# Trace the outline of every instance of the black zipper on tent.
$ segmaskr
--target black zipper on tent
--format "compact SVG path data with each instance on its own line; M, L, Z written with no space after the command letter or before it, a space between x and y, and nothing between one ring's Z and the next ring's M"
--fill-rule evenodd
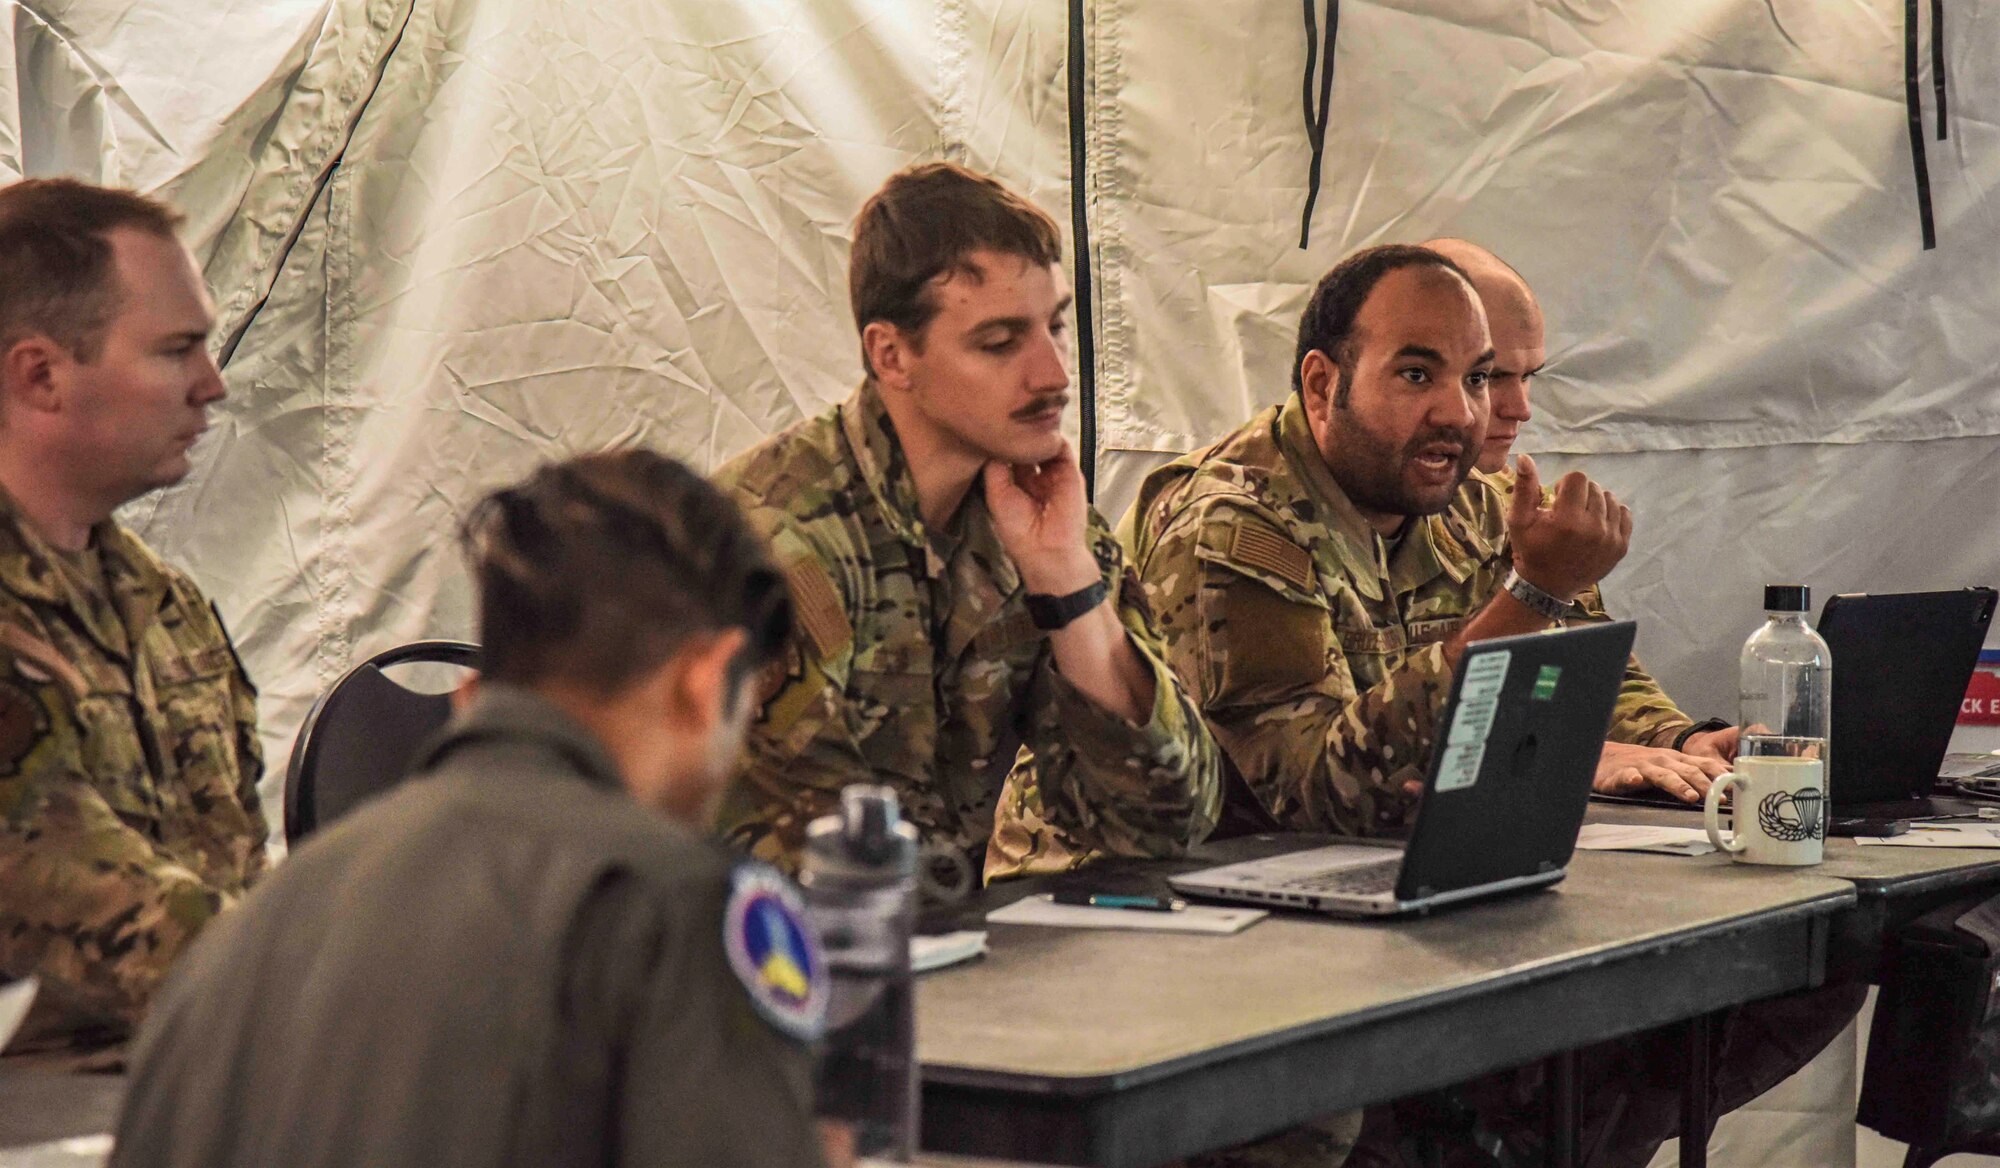
M1078 457L1087 499L1093 501L1096 465L1096 363L1091 258L1088 212L1087 130L1087 49L1085 0L1071 0L1068 51L1068 86L1071 171L1071 211L1075 268L1073 276L1078 354L1080 424Z
M1317 16L1318 0L1302 0L1306 33L1306 68L1303 87L1304 119L1311 155L1307 194L1301 220L1300 249L1308 248L1312 216L1321 185L1321 171L1330 107L1339 14L1339 0L1327 0L1327 21L1322 42ZM1317 72L1319 84L1315 95L1315 76Z
M1946 78L1946 61L1944 35L1944 9L1943 0L1931 0L1932 31L1931 38L1933 77L1936 112L1936 137L1939 142L1948 139Z
M325 194L334 174L340 167L360 121L374 97L407 30L415 8L414 0L403 7L401 20L381 56L367 91L354 104L344 128L340 146L324 164L315 178L312 196L302 202L300 212L292 224L272 266L270 282L219 346L216 357L217 368L226 368L262 310L267 306L292 252L300 239L314 208Z
M1936 237L1922 119L1919 65L1919 13L1918 0L1906 0L1905 51L1905 78L1907 119L1912 150L1916 191L1918 200L1922 246L1926 250L1935 249Z

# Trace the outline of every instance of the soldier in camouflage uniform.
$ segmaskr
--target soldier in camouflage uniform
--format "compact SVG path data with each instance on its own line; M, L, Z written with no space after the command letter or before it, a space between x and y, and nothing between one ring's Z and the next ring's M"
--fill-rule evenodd
M1539 302L1523 277L1487 249L1460 239L1436 239L1421 245L1446 256L1465 270L1485 308L1497 357L1489 381L1490 421L1475 473L1467 489L1496 489L1505 508L1510 502L1516 479L1508 458L1521 427L1530 417L1530 383L1540 372L1546 356L1544 318ZM1698 723L1684 714L1634 659L1628 671L1612 729L1597 775L1596 790L1607 793L1629 793L1651 786L1693 803L1705 795L1710 779L1724 772L1736 754L1737 728L1717 718ZM1579 596L1577 604L1592 619L1607 619L1600 591L1594 586Z
M1091 846L1127 855L1170 856L1207 834L1219 806L1219 753L1168 664L1142 593L1118 543L1084 501L1081 474L1060 428L1068 387L1059 233L1045 214L990 180L942 163L895 175L857 219L851 287L870 377L841 407L777 435L724 466L716 476L768 539L791 588L800 629L787 673L774 681L751 736L748 765L722 810L723 829L762 858L792 863L809 820L833 809L842 786L865 780L894 786L944 882L967 886L981 869L1002 782L1015 767L1033 773L1048 821Z
M1459 650L1468 641L1548 627L1547 607L1568 619L1605 619L1593 587L1622 555L1630 533L1630 511L1576 472L1545 495L1531 459L1523 457L1518 491L1468 476L1484 442L1495 356L1478 299L1455 265L1426 249L1376 248L1345 261L1319 287L1301 325L1298 393L1229 436L1148 476L1124 532L1171 647L1239 778L1230 809L1254 824L1366 834L1401 835L1412 816ZM1383 1167L1429 1158L1454 1166L1540 1162L1541 1068L1532 1066L1369 1112L1349 1163ZM1678 1123L1672 1038L1656 1032L1584 1050L1582 1116L1599 1164L1642 1165ZM1851 1019L1858 997L1846 986L1819 999L1770 1003L1733 1013L1723 1027L1711 1093L1722 1111L1749 1100L1807 1061ZM1203 1168L1333 1164L1351 1115L1193 1161ZM1691 726L1633 663L1621 696L1616 733L1644 743Z
M182 478L208 406L225 394L204 342L214 314L191 257L175 237L176 215L135 195L64 181L31 181L0 191L0 816L0 971L41 981L34 1011L10 1050L77 1048L122 1039L140 1018L164 972L197 931L263 870L265 829L255 788L262 768L255 732L255 696L214 610L186 577L165 565L110 516L116 505Z

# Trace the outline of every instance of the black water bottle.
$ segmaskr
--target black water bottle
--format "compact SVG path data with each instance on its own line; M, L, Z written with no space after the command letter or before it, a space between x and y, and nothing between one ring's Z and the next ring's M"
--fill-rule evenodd
M833 982L818 1078L818 1110L822 1116L854 1124L859 1152L909 1162L915 1158L918 1141L919 1074L914 1045L914 1000L909 946L915 920L917 831L902 820L895 792L884 786L852 785L842 791L840 812L814 820L809 826L800 880Z

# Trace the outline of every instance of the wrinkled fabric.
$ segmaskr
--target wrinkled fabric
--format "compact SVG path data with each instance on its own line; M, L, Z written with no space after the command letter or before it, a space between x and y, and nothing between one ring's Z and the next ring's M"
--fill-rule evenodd
M723 466L715 476L767 540L787 578L800 628L785 675L769 695L751 733L746 767L726 800L720 821L724 833L762 859L794 865L810 820L835 809L842 786L868 781L892 786L926 844L951 848L974 873L982 870L1003 784L1030 793L1050 832L1117 854L1170 857L1207 834L1219 803L1219 757L1198 713L1168 668L1153 623L1121 548L1093 511L1087 534L1132 644L1153 676L1156 700L1145 725L1135 726L1100 708L1062 677L1026 609L1026 589L999 540L977 483L943 531L926 527L902 450L876 390L866 383L836 410L798 425ZM1008 860L1022 859L1046 846L1046 832L1030 829L1009 838Z
M1297 317L1315 281L1343 256L1367 245L1454 236L1486 244L1524 274L1549 315L1548 365L1521 448L1579 453L1919 440L2000 434L2000 335L1978 323L2000 315L1986 240L2000 219L2000 12L1984 5L1946 5L1949 140L1935 141L1930 59L1923 53L1921 90L1940 246L1921 250L1903 87L1902 5L1888 2L1487 3L1470 0L1342 0L1320 190L1308 250L1297 247L1311 151L1299 109L1306 57L1298 5L1155 1L1093 5L1092 110L1084 129L1093 178L1092 239L1101 252L1102 436L1107 448L1182 452L1203 445L1285 392Z
M12 1050L116 1041L137 1023L170 965L211 917L236 900L265 866L255 694L215 613L195 586L114 521L101 524L91 533L103 579L81 572L35 534L0 495L0 890L0 972L41 979L41 993Z

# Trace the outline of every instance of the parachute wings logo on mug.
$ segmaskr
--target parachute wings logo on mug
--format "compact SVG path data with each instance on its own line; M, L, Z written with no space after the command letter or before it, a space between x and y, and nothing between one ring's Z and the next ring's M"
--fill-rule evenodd
M1765 796L1758 804L1758 822L1763 832L1774 840L1785 842L1798 842L1810 839L1824 840L1826 827L1824 794L1815 788L1796 792L1778 791Z

